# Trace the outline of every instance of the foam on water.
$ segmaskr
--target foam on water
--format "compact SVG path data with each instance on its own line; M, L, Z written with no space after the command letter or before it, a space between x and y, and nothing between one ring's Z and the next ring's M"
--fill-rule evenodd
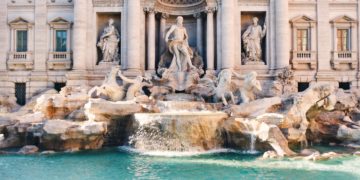
M352 174L360 177L360 170L359 172L360 164L360 159L355 157L348 158L348 159L341 158L341 163L332 164L328 164L321 162L316 162L305 160L291 160L287 159L279 160L262 160L258 159L253 161L238 161L230 160L208 159L175 159L177 158L169 159L156 159L159 161L165 161L173 163L190 164L198 164L213 165L229 167L242 168L255 168L270 169L295 170L320 171L324 171L341 172Z
M215 149L207 151L186 151L182 152L176 151L146 151L133 148L129 146L121 146L118 148L122 151L124 151L130 153L134 153L147 156L166 157L190 157L194 156L207 155L223 153L230 153L249 154L259 154L259 152L257 151L237 151L237 150L221 148L222 149Z

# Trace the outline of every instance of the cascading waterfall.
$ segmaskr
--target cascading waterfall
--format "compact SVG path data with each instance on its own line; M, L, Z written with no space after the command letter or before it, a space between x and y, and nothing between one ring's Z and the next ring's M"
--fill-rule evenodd
M134 128L133 133L129 138L129 142L130 147L144 152L153 151L161 152L159 151L186 152L202 152L210 150L218 149L222 147L222 139L219 130L219 126L224 120L228 118L228 114L221 112L214 112L207 110L197 110L191 111L181 108L184 104L175 104L172 109L168 109L173 104L165 104L164 108L166 111L158 113L140 113L134 114Z
M258 134L257 126L257 122L255 120L251 120L247 119L244 122L245 126L246 124L247 132L245 133L249 134L250 138L249 151L247 152L252 153L257 153L258 151L256 149L256 142Z

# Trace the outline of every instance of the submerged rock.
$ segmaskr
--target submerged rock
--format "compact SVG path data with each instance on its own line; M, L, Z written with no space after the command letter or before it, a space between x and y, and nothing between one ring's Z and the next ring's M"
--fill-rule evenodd
M23 147L18 151L18 154L25 154L23 155L35 154L39 152L39 148L37 146L31 145L27 145Z

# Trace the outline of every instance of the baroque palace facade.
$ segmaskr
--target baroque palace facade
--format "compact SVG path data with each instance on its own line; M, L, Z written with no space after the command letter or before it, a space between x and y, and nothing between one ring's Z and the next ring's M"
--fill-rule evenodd
M147 73L156 73L167 47L164 37L170 26L176 23L178 16L182 16L184 26L187 30L189 46L194 49L196 56L203 60L203 70L207 73L214 73L224 69L232 69L241 74L256 70L259 79L267 88L283 67L290 67L293 71L300 90L313 82L328 82L345 89L359 88L359 54L360 30L359 26L360 12L360 0L0 0L0 92L15 95L21 104L41 90L52 87L59 89L66 85L71 86L86 85L93 86L101 83L106 73L118 63L125 75L129 77ZM113 42L109 45L110 39L102 39L111 28L115 32ZM105 52L104 42L117 51ZM108 60L110 56L115 58Z

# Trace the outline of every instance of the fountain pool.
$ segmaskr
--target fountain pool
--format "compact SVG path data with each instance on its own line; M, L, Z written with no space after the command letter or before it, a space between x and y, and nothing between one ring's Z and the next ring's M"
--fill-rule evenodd
M190 153L183 156L170 157L145 155L147 152L135 152L125 148L106 148L99 151L91 151L76 153L62 153L51 155L22 156L14 155L2 156L0 159L0 174L2 180L13 179L23 180L42 179L51 179L55 180L66 179L78 180L107 179L212 179L307 179L310 177L316 179L357 179L360 175L360 157L353 156L321 162L317 162L285 159L281 160L256 160L261 155L244 154L239 152L226 150L216 151L190 156ZM159 152L159 155L171 154Z

